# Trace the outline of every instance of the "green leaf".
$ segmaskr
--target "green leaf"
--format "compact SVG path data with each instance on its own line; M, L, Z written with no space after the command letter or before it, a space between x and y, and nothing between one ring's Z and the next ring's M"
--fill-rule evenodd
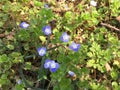
M112 78L112 79L116 80L118 77L118 72L114 69L113 69L110 74Z
M47 41L46 40L46 37L44 36L39 36L40 40L43 42Z
M30 39L30 36L28 31L22 29L22 31L21 29L18 33L18 37L20 40L27 41Z
M0 56L0 64L5 62L9 62L9 59L6 54L4 54Z
M24 84L16 84L15 86L15 90L26 90L24 88Z
M23 69L27 70L31 70L32 68L31 62L26 62L25 64L25 68Z
M68 19L72 18L73 13L70 11L69 11L65 13L65 18Z
M101 86L98 82L98 84L94 83L91 83L91 89L94 90L106 90L106 89L102 84Z
M92 52L88 52L87 55L87 56L92 57L93 57L93 56Z
M15 63L23 62L24 60L22 55L20 54L22 53L16 52L11 52L13 53L9 54L9 58L10 57L12 62Z
M42 6L42 2L34 0L34 5L39 7Z
M60 87L57 85L53 87L53 90L60 90Z
M88 60L87 65L87 66L92 67L90 66L94 66L95 62L95 60L91 59L92 60Z
M72 83L71 85L71 80L66 78L62 78L61 82L60 83L60 90L73 90Z
M2 21L0 21L0 26L1 28L4 24L4 22Z
M29 43L25 43L24 45L24 49L27 50L29 50Z
M8 78L7 79L7 74L2 74L2 76L0 78L0 87L2 85L6 85L10 84L10 82Z
M86 80L82 80L84 81L79 81L77 84L77 85L80 89L81 90L85 90L86 87L86 90L88 90L89 86L89 82ZM82 88L84 89L81 89Z
M90 72L88 68L86 67L84 67L80 69L80 73L88 74Z
M112 88L113 86L114 90L119 90L120 88L117 82L113 81L112 84Z
M112 57L112 54L111 49L106 49L108 50L104 50L104 58L106 61L110 61Z
M44 24L50 21L52 21L54 15L53 14L51 9L42 8L38 14L38 16L39 14L41 18L41 22L39 22Z
M8 44L7 47L8 48L11 50L14 50L14 45L12 45Z

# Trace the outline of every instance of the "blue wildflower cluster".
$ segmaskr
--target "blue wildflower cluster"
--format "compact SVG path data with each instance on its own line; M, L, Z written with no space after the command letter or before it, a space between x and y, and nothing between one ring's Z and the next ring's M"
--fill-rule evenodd
M56 71L59 67L59 63L55 62L54 60L46 59L44 66L44 68L46 68L47 69L48 67L51 72L56 72Z
M44 68L47 69L48 67L51 72L56 72L59 67L59 63L55 62L54 60L46 59L44 64ZM43 33L48 36L49 35L53 34L52 33L51 28L51 26L47 25L48 26L44 26L42 29ZM44 56L46 53L46 47L42 47L37 49L38 53L40 56Z
M55 62L54 60L46 59L45 64L44 62L44 67L46 70L48 67L51 72L55 72L59 67L59 63ZM52 34L51 27L50 25L45 25L47 26L43 26L42 31L44 34L48 36ZM70 36L66 33L68 32L64 32L61 36L60 39L61 41L66 43L69 42L70 38ZM79 50L80 46L81 45L74 42L73 41L69 47L71 51L72 50L76 52ZM47 50L47 48L45 47L40 47L38 48L37 49L38 53L40 56L44 56L46 54ZM29 24L25 22L21 22L23 23L20 23L20 27L24 29L28 28L29 26ZM69 71L68 73L71 75L69 76L73 76L75 74L73 72ZM47 5L44 6L47 7Z
M72 43L69 47L70 49L76 52L79 50L80 46L81 45L74 42L72 42ZM70 37L65 31L60 38L61 41L65 42L69 42L70 38Z
M59 63L55 62L54 60L46 59L44 66L45 69L50 68L48 69L52 72L55 72L59 67ZM44 26L42 29L43 33L48 36L49 35L53 34L52 33L51 28L51 26L47 25L48 26ZM63 42L69 42L70 38L70 36L66 33L68 32L65 32L61 35L60 40ZM79 50L80 46L81 45L74 42L72 42L72 43L69 47L70 49L76 52ZM46 53L46 47L40 47L42 48L38 48L37 50L40 56L44 56ZM72 76L74 73L73 72L69 72L70 75Z
M46 35L50 35L52 33L51 30L51 26L44 26L42 29L43 33ZM42 48L38 48L37 50L40 56L44 56L46 53L46 47L40 47Z

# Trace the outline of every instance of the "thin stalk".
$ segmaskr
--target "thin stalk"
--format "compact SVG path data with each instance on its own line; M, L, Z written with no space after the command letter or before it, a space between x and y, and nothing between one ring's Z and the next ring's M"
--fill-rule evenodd
M48 51L55 49L63 45L59 45L54 47L53 47L47 50Z
M47 73L44 68L45 58L45 56L43 56L41 62L41 64L39 72L39 78L43 78L44 75L47 74ZM50 36L46 36L48 37L46 44L46 48L47 50L48 46L50 40ZM45 80L43 80L42 82L43 84L43 88L45 84Z

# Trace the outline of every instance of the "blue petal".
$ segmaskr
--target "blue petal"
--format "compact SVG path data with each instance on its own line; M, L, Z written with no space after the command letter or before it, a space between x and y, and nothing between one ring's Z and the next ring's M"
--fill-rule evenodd
M57 70L57 68L50 68L51 73L52 72L56 72Z
M50 64L52 60L48 59L45 60L44 68L49 68L50 66Z
M21 28L25 29L29 27L29 24L25 22L21 22L20 25Z
M76 74L74 72L70 71L67 73L71 76L74 76Z
M58 69L59 68L59 64L57 62L56 64L56 68Z
M49 68L51 72L57 72L55 71L59 68L59 64L55 62L53 62L50 64L50 68ZM55 65L55 67L54 67L51 65Z
M49 5L47 4L45 4L44 7L49 9Z

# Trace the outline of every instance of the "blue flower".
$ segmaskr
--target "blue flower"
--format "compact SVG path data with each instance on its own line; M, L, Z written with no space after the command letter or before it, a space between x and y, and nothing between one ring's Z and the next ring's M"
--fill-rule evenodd
M45 4L44 7L49 9L49 5L47 4Z
M37 50L40 56L44 56L46 53L46 47L40 47L42 48L38 48Z
M20 79L16 82L19 84L22 84L22 81Z
M59 67L59 64L54 61L55 60L46 59L44 65L45 70L46 69L49 68L51 72L56 72Z
M72 78L75 74L75 73L71 71L68 71L68 73Z
M45 35L50 35L52 33L51 30L51 26L45 26L42 28L42 32L43 31Z
M80 46L80 44L77 44L73 42L72 43L69 47L70 49L76 52L79 50Z
M68 42L70 38L70 37L65 31L60 38L60 40L64 42Z
M51 72L56 72L59 67L59 64L54 61L53 60L50 64L50 67L49 68Z
M29 24L25 22L21 22L20 25L21 28L25 29L29 27Z
M46 68L46 69L50 67L50 62L51 64L52 60L48 59L45 60L44 68Z

